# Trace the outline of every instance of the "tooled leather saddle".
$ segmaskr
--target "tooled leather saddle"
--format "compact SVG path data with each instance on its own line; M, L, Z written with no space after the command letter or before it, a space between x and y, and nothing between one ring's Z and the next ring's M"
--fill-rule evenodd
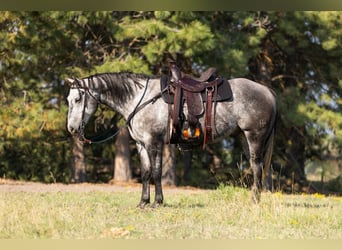
M168 90L163 92L163 98L165 102L169 104L168 113L169 120L167 125L170 125L170 119L172 119L172 132L168 139L170 144L178 144L181 149L187 149L201 145L205 146L206 144L214 139L215 129L216 102L229 101L233 98L230 86L227 80L223 79L217 75L215 68L210 68L202 74L199 78L189 75L183 74L175 63L170 63L170 67L171 75L163 75L161 79L161 90ZM204 128L200 123L198 118L204 117Z

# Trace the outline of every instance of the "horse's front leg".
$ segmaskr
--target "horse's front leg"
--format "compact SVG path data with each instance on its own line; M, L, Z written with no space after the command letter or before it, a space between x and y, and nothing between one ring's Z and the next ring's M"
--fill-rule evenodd
M162 160L163 146L163 142L158 142L154 144L153 149L152 151L151 149L151 154L152 174L155 185L155 200L152 206L154 208L158 207L159 206L163 203L163 196L161 180L162 176Z
M140 158L141 166L142 189L142 193L140 202L137 207L141 208L143 209L146 205L150 203L150 188L151 168L151 163L146 149L142 145L137 143L137 146Z

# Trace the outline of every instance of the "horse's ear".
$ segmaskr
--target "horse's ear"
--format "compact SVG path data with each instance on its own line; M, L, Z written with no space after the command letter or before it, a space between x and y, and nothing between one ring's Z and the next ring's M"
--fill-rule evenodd
M71 78L67 78L66 80L65 78L65 83L69 86L71 86L75 80Z

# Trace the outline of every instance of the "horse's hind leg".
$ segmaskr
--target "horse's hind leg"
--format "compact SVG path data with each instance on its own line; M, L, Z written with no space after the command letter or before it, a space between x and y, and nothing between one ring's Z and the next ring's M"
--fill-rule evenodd
M252 197L252 198L255 203L258 203L260 200L261 191L263 186L262 180L264 163L263 160L263 148L264 140L263 140L260 131L256 132L250 131L245 131L244 133L246 137L248 143L249 151L249 160L253 173Z

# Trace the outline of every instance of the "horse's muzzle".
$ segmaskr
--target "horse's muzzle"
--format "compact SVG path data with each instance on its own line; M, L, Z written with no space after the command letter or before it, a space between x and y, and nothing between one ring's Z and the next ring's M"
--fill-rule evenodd
M76 136L81 136L79 137L83 136L83 129L80 127L74 128L76 127L70 126L68 126L68 130L71 135Z
M71 126L68 126L68 130L70 134L75 135L79 133L79 128L77 128L77 129Z
M78 137L78 139L82 142L86 144L90 144L92 143L91 140L89 140L84 136L83 129L79 128L75 129L74 127L70 126L68 126L68 130L71 135L77 137Z

